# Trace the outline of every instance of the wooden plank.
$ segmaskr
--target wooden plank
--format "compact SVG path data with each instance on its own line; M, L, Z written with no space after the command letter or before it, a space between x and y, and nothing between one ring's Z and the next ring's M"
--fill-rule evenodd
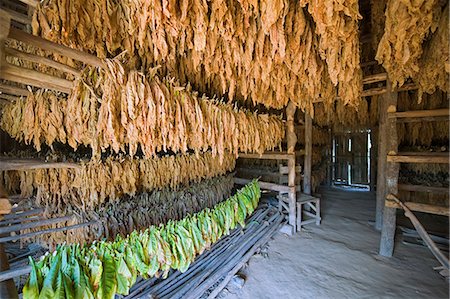
M0 158L0 171L13 170L21 170L44 169L68 168L80 168L80 164L65 162L45 162L40 160L30 159L8 159Z
M387 73L378 73L380 74L375 74L366 76L362 79L362 83L365 84L369 84L379 82L388 80L387 79Z
M311 188L312 165L312 119L309 113L305 113L305 147L304 166L303 189L304 194L311 194L312 189Z
M401 118L397 120L397 123L407 123L426 122L432 122L449 121L449 120L448 116L436 116L432 117L421 117L405 118Z
M291 153L283 152L267 152L262 154L252 153L239 153L239 158L256 159L280 160L287 160L291 159L296 156L295 155Z
M19 1L30 6L34 8L38 6L39 2L39 0L17 0Z
M97 221L91 221L89 222L83 223L64 227L48 229L29 233L11 236L8 236L0 237L0 243L12 241L16 241L21 239L30 238L35 236L44 234L57 232L69 230L76 229L84 227L98 223Z
M31 272L31 266L24 266L24 267L12 269L7 270L0 272L0 282L14 278L24 275L25 275Z
M64 222L71 220L73 216L71 214L70 216L66 216L62 217L46 219L24 223L17 224L0 227L0 234L4 234L14 232L19 232L26 229L35 228L48 225Z
M78 77L79 76L81 72L78 70L67 65L60 63L48 58L41 56L23 52L10 48L6 48L5 51L7 56L17 57L18 58L23 59L28 61L45 65L74 75Z
M420 185L398 184L398 188L399 190L413 192L418 192L437 193L448 194L449 192L449 188L447 187L437 187L421 185Z
M389 155L387 156L387 160L388 162L397 163L429 163L444 164L448 164L450 163L449 156L442 156L438 155L434 156L414 155Z
M387 91L385 87L375 87L377 88L366 89L368 90L363 90L363 92L361 94L362 97L364 97L378 95L385 94Z
M430 117L443 116L450 116L450 109L444 108L443 109L423 110L417 110L401 112L392 112L388 114L389 119L390 118L413 118L411 117L420 118Z
M60 78L46 74L33 70L16 66L8 63L1 66L0 73L0 79L8 80L27 85L35 86L41 88L47 88L66 93L70 93L74 82L64 79Z
M288 166L279 166L279 174L284 175L288 174L289 170ZM300 165L297 165L295 168L295 172L299 175L302 169Z
M265 189L278 192L289 193L292 189L295 193L295 186L294 189L288 186L282 185L281 185L273 183L258 181L259 184L261 189ZM234 178L234 183L238 185L245 185L251 182L253 180L249 179L239 178Z
M413 211L446 216L450 216L449 207L439 206L428 204L419 203L413 202L403 202L409 209ZM386 202L386 207L400 209L400 205L392 201L388 200Z
M95 56L82 51L81 51L57 44L43 38L29 34L19 29L11 28L8 37L9 38L24 42L24 43L29 44L48 51L62 55L85 63L94 66L100 67L104 67L103 61L99 58Z
M418 152L419 151L414 152L410 152L402 151L403 152L398 152L398 155L411 156L434 156L445 157L449 157L450 152L432 152L428 151Z
M1 102L10 103L20 99L20 97L0 93L0 99L3 101Z
M255 177L255 178L261 176L267 176L277 178L284 176L284 175L277 172L271 172L268 170L261 169L255 168L240 167L236 167L236 171L240 173L244 173L247 175L251 175Z
M31 24L31 19L30 17L26 15L5 7L0 8L10 15L11 19L19 23L27 25Z
M0 92L12 95L21 96L28 96L29 92L27 89L22 88L15 86L10 85L0 82Z

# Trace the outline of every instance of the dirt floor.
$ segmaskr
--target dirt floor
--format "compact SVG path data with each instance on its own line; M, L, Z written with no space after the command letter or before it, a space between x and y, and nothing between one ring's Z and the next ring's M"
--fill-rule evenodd
M327 189L323 190L322 211L322 226L309 225L306 230L291 237L278 233L269 244L266 252L252 257L247 268L241 271L246 280L244 286L239 290L222 294L226 299L265 298L432 298L448 298L449 283L432 268L439 265L426 247L402 243L401 237L397 237L394 258L385 258L378 255L380 233L373 228L375 200L370 192L345 192Z

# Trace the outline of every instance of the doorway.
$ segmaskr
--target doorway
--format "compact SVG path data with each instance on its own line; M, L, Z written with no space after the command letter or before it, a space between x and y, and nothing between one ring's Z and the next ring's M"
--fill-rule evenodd
M332 182L334 186L351 187L361 189L369 189L370 187L371 148L372 146L370 136L370 130L362 130L360 131L348 131L334 134L333 138L332 161Z

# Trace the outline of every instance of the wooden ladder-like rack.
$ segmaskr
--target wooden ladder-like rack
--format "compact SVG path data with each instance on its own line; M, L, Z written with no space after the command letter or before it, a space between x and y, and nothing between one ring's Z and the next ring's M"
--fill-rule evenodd
M96 56L49 41L16 28L11 27L11 14L0 8L0 79L5 80L6 83L0 83L0 97L5 100L11 100L29 94L26 88L16 86L18 84L7 84L10 83L17 83L21 85L27 85L39 88L45 88L69 94L73 86L73 81L51 75L34 70L18 66L7 62L5 57L13 57L28 61L33 63L37 63L48 66L68 74L72 74L76 77L80 75L80 70L45 57L24 52L5 46L5 40L10 39L15 40L41 49L56 54L67 57L91 66L103 67L104 65L102 60Z

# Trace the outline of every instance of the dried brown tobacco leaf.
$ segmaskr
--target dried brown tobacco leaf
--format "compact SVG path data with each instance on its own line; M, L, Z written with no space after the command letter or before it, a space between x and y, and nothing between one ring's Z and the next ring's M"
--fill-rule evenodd
M314 34L313 24L305 15L298 1L278 0L274 1L192 0L165 2L137 0L131 1L46 0L40 3L33 17L33 33L59 43L91 52L102 58L113 57L125 50L131 58L128 67L147 69L161 64L161 74L177 77L182 84L192 83L195 89L205 93L226 96L231 100L247 100L276 108L283 108L291 99L299 108L312 110L312 102L320 97L330 103L335 95L326 64L321 58L317 49L319 42ZM351 102L355 92L345 87L351 80L346 77L341 95L347 95L346 101ZM358 61L359 53L346 51L346 57L354 56L354 60Z
M201 97L188 86L181 86L172 78L160 79L153 70L146 75L136 71L126 71L118 61L108 61L108 71L91 68L85 70L82 77L76 81L75 86L67 101L63 99L56 100L56 96L50 91L41 91L30 95L25 103L18 101L6 106L2 118L1 127L13 137L34 145L39 150L42 143L51 145L55 142L67 143L76 150L81 145L90 146L95 157L99 157L102 151L109 149L117 153L127 151L132 157L140 146L146 157L153 157L157 152L170 150L176 153L185 153L190 149L198 153L209 149L222 159L227 151L236 155L240 152L262 152L273 149L279 145L284 136L284 126L280 117L254 113L236 108L231 104ZM47 116L56 111L55 117Z
M441 13L440 1L436 0L420 0L416 1L408 0L400 1L392 0L388 0L386 10L386 16L385 31L377 50L376 60L381 63L388 73L394 87L403 85L406 79L410 77L415 77L420 70L419 61L423 52L422 44L427 37L437 29Z
M11 191L19 191L24 198L35 194L35 204L59 213L65 213L68 206L75 205L82 211L88 211L106 202L115 202L125 195L132 196L138 192L146 192L167 187L176 189L183 185L224 174L234 169L236 157L226 152L222 160L208 152L200 155L175 155L149 159L113 158L108 158L102 162L92 161L82 163L80 169L45 169L21 171L3 171L2 176L7 183L6 188Z

